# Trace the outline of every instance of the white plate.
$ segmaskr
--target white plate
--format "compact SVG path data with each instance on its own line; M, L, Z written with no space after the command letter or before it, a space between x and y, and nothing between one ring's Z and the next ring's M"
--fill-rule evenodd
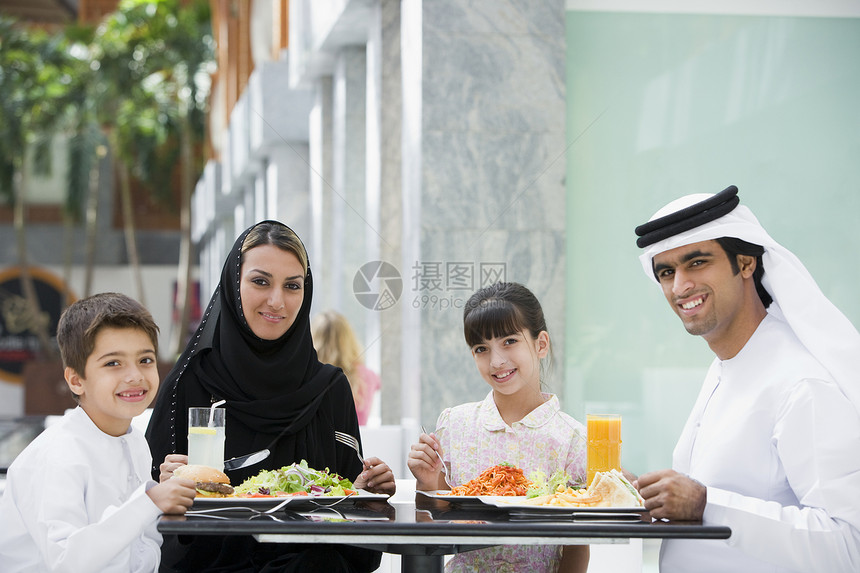
M498 499L525 499L524 497L504 496L475 496L451 495L449 490L440 490L422 491L418 490L417 493L432 499L439 499L451 503L488 505L489 500Z
M296 505L313 502L320 505L329 505L339 502L347 503L359 501L383 501L389 498L389 494L377 494L362 490L357 490L357 494L348 496L322 496L305 495L278 497L223 497L219 498L213 497L196 497L191 510L235 507L252 508L263 512L282 503L284 507L288 505Z
M524 496L511 497L499 496L479 496L480 501L488 505L520 512L549 513L585 513L606 514L629 513L643 513L647 511L644 507L579 507L569 506L539 505L524 503L527 498Z

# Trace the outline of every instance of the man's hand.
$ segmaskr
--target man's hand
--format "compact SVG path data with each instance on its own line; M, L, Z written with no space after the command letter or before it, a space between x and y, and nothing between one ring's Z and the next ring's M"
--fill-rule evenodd
M707 499L707 489L703 484L673 470L661 470L640 475L635 485L645 502L645 508L649 510L651 516L655 518L682 521L701 521Z

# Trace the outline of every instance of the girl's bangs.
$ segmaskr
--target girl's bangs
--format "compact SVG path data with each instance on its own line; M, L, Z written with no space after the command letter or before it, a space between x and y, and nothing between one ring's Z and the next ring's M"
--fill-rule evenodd
M515 306L505 300L497 299L488 299L483 301L466 316L464 322L464 333L467 344L471 347L488 340L517 333L523 330L521 317Z

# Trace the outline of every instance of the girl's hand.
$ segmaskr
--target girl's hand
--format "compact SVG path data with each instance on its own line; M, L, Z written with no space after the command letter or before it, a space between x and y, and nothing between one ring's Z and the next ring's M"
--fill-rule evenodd
M441 489L448 489L441 472L442 463L435 452L441 452L441 447L434 433L422 433L419 438L419 442L411 446L407 461L407 466L416 479L416 490L427 491Z
M396 492L396 483L393 473L388 465L377 457L369 457L364 460L365 468L354 482L355 489L365 489L373 493L378 493L392 495Z
M160 469L159 481L163 483L165 481L172 478L174 471L179 467L188 463L188 459L187 455L181 454L167 454L164 461L159 467Z

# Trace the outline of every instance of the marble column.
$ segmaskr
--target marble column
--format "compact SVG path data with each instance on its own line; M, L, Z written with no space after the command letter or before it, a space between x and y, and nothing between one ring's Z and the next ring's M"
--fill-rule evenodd
M368 235L368 256L398 267L402 258L401 239L402 232L401 121L402 94L401 61L400 0L379 0L370 19L367 48L368 67L368 214L375 212L375 226ZM381 420L383 424L399 424L401 415L401 373L400 369L402 350L401 315L397 306L368 313L364 339L368 348L367 363L379 372L382 380L381 399Z
M333 262L333 247L331 239L333 183L332 104L333 93L331 76L322 76L316 80L314 89L315 97L313 106L309 116L309 148L312 233L306 246L309 251L310 262L315 278L314 311L331 307L333 299L332 292L335 287L331 274Z
M267 194L265 200L266 207L264 216L282 221L291 227L303 241L307 241L311 234L310 186L308 163L308 144L303 142L291 142L290 145L273 146L270 150L266 167L266 188Z
M553 346L554 372L543 381L548 391L560 394L563 388L565 292L565 8L563 0L476 3L466 0L433 1L403 0L402 9L404 109L403 172L404 233L402 267L405 282L402 305L404 419L416 416L430 429L443 407L484 398L489 389L478 374L462 334L462 306L474 290L500 279L524 283L535 293L545 310Z
M353 278L360 267L367 262L366 239L368 228L366 209L366 52L363 46L347 46L340 50L335 61L333 79L333 149L332 230L333 258L331 281L334 288L332 306L340 310L360 334L364 332L365 308L358 303L353 293Z

